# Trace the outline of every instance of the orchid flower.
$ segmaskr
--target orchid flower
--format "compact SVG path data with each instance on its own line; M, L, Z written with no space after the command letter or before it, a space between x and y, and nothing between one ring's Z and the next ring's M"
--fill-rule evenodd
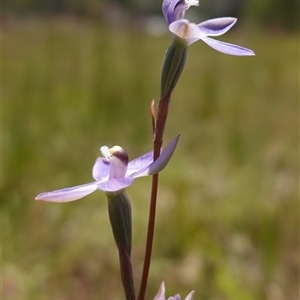
M165 296L165 286L163 281L162 283L158 291L158 292L155 297L154 300L166 300ZM193 300L195 292L193 291L191 291L186 297L184 300ZM181 300L181 298L179 294L176 295L172 297L169 297L167 300Z
M104 157L98 157L93 167L92 174L95 180L94 182L73 187L66 188L49 192L45 192L38 195L35 199L50 202L67 202L77 200L86 196L98 189L104 191L107 195L118 194L125 188L131 185L135 178L154 174L158 173L164 169L168 163L176 147L179 137L177 135L166 147L156 161L153 161L153 151L147 153L129 162L127 153L120 146L115 146L109 149L108 147L104 146L99 149Z
M164 0L162 7L163 13L166 20L169 25L169 30L188 46L197 41L201 40L214 49L220 52L231 55L240 56L251 56L255 55L253 51L249 49L236 45L223 42L211 38L208 36L219 36L227 32L237 21L237 19L232 17L226 17L211 19L198 24L193 23L186 19L183 19L186 10L191 6L198 6L199 4L198 0Z

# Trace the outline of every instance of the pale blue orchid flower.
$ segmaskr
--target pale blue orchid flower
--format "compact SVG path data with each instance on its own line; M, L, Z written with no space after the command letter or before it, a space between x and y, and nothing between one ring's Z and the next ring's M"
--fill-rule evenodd
M165 286L163 281L162 283L158 291L158 292L155 297L154 300L166 300L165 296ZM186 297L184 300L193 300L195 292L193 291L191 291ZM176 295L172 297L169 297L167 300L181 300L181 298L179 294Z
M96 181L90 183L39 194L35 199L50 202L65 202L74 201L84 197L90 194L98 189L103 191L108 195L121 193L124 189L132 184L135 178L150 175L157 174L165 168L172 156L178 142L179 136L176 136L166 147L156 161L153 161L153 151L147 153L129 162L127 153L120 146L115 146L109 149L109 148L105 146L100 149L104 157L98 157L93 167L92 174L95 180Z
M193 23L186 19L183 19L186 10L191 6L198 6L199 4L198 0L164 0L162 7L163 13L166 20L169 25L169 29L178 39L178 37L188 46L197 41L201 40L214 49L220 52L231 55L240 56L252 56L256 54L252 50L236 45L223 42L211 38L208 36L219 36L227 32L237 21L237 19L232 17L226 17L211 19L198 24Z

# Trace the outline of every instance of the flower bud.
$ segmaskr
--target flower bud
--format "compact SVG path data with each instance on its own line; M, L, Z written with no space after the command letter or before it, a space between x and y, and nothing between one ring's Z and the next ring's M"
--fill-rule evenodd
M174 89L179 79L184 67L186 61L187 53L187 46L183 39L175 38L166 53L165 56L162 69L161 82L161 93L160 97L165 96L168 91Z

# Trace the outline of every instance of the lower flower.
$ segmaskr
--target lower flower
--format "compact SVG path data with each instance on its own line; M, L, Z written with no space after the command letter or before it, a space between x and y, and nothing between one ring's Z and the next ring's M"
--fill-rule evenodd
M166 300L165 296L165 286L163 281L162 283L158 291L158 292L155 297L154 300ZM193 300L195 292L193 291L191 291L186 297L184 300ZM179 294L176 295L171 297L170 296L167 300L181 300L181 298Z

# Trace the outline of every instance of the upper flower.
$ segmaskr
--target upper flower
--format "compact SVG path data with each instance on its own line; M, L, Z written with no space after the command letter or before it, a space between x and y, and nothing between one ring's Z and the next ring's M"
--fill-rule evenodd
M185 11L192 5L198 5L198 1L194 0L164 0L162 7L164 16L169 26L169 30L176 36L185 42L186 46L188 46L197 41L201 40L214 49L220 52L231 55L242 56L250 56L255 55L253 51L249 49L236 45L223 42L209 38L209 36L219 36L225 33L236 23L237 19L230 17L217 18L205 21L201 23L197 24L189 22L187 19L183 19Z
M158 292L155 297L154 300L166 300L165 295L165 286L163 281L162 283L158 291ZM195 292L193 291L191 291L184 300L193 300ZM178 294L173 297L169 297L168 300L181 300L181 298L179 294Z
M179 136L171 141L162 152L157 160L153 162L153 151L147 153L129 162L127 153L120 146L115 146L109 149L108 147L104 146L100 149L104 157L98 157L93 167L92 174L95 180L94 182L73 187L66 188L49 192L45 192L38 195L35 199L51 202L67 202L77 200L93 192L98 189L103 191L106 193L117 193L132 184L135 178L155 174L163 170L168 163L176 147L179 137Z

